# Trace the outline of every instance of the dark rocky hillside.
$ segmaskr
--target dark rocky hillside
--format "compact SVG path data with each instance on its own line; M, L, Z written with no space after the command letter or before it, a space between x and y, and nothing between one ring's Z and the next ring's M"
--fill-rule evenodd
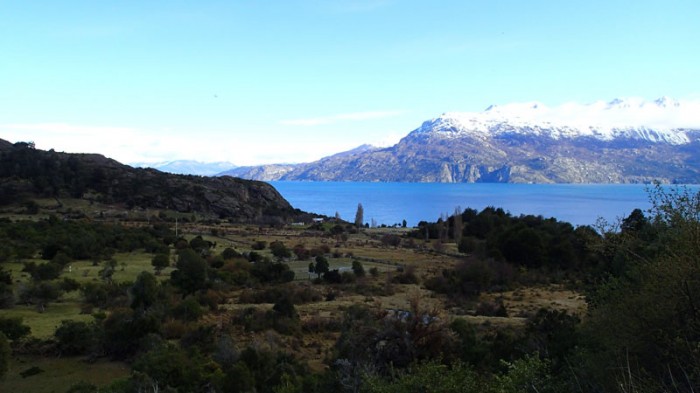
M271 186L265 183L229 177L219 177L215 178L169 174L150 169L138 169L127 166L98 154L71 154L36 149L33 145L21 142L13 144L0 139L0 206L15 204L31 198L77 198L104 204L120 205L127 208L145 208L175 210L181 212L194 212L238 222L276 222L293 220L303 213L295 209Z

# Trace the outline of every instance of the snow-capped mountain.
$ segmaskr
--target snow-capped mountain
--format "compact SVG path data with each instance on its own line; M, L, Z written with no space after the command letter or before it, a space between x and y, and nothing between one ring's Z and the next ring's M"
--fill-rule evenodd
M302 180L444 182L609 183L650 182L700 183L700 102L676 100L666 97L651 101L634 98L595 102L587 105L571 103L550 107L538 102L509 104L500 106L493 105L481 112L447 113L425 122L392 147L358 152L354 154L330 156L313 163L301 164L284 171L277 171L278 177L257 178L255 174L274 173L257 168L237 175L262 180Z
M176 160L174 161L170 161L151 163L131 163L131 167L153 168L162 172L166 172L176 174L187 174L194 175L211 176L237 167L235 165L229 162L210 162L210 163L191 160Z
M662 142L677 145L685 144L691 142L685 129L700 129L700 103L696 102L681 103L668 97L663 97L653 101L646 101L638 99L621 99L584 105L570 103L551 108L541 103L523 103L500 106L492 105L482 112L462 113L446 113L439 117L426 122L416 131L429 133L439 137L456 138L481 134L494 137L511 133L551 138L556 140L589 137L604 141L611 141L617 139L629 139Z

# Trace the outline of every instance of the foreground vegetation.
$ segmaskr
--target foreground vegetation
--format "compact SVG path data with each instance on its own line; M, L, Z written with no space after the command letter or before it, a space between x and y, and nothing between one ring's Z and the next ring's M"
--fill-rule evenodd
M175 223L176 212L158 211L140 219L103 220L83 214L68 220L62 211L43 209L41 201L6 208L0 224L0 369L2 391L91 392L339 392L692 392L700 381L700 195L657 187L649 192L655 207L649 212L636 210L616 226L578 227L542 217L511 215L501 209L467 210L415 228L366 228L332 219L306 226L256 226L193 218Z

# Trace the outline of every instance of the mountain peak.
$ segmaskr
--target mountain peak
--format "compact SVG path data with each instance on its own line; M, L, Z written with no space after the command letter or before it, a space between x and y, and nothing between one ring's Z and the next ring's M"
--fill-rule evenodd
M655 104L661 107L667 108L668 107L680 107L680 102L674 99L667 96L662 96L654 101Z
M478 137L485 137L503 134L528 134L549 137L553 139L587 137L608 141L619 138L662 142L679 145L690 141L684 129L700 129L700 102L694 101L681 102L665 96L652 101L636 98L616 98L607 102L599 101L589 104L567 103L551 107L539 102L511 103L502 105L491 105L482 112L452 112L444 113L439 117L425 122L416 132L426 135L430 134L443 138L453 138L465 136Z

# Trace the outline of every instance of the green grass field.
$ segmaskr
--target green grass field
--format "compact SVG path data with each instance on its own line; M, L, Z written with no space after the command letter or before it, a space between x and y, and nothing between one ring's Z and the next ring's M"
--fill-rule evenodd
M93 319L91 315L81 314L80 305L81 300L79 291L74 292L64 293L58 301L49 303L44 312L40 312L35 306L18 304L12 308L2 310L2 315L8 317L19 317L23 319L23 323L31 328L31 336L44 339L53 336L55 330L62 320L89 321ZM143 271L154 272L151 262L152 255L143 252L115 254L114 258L118 263L112 279L117 282L132 282ZM76 280L81 283L93 281L100 281L99 272L104 266L103 262L95 267L91 261L72 261L59 277L68 277ZM21 272L23 263L8 263L3 265L10 270L15 281L22 283L30 280L29 274ZM158 279L164 280L168 278L173 268L169 267L162 272ZM36 259L34 263L43 263L47 261Z
M62 320L89 321L93 321L93 316L80 313L80 304L76 301L50 303L46 308L44 312L39 312L35 306L17 305L10 309L4 309L2 312L3 316L12 318L19 317L23 319L23 323L31 328L31 336L44 339L53 336L55 330L60 324Z

